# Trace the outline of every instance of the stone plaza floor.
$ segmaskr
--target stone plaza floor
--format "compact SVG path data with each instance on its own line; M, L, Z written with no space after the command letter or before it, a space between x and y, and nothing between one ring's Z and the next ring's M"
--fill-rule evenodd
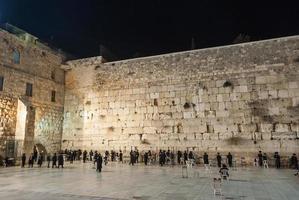
M213 196L212 179L218 175L216 167L209 172L201 168L196 169L197 174L189 170L189 178L182 178L182 170L180 167L138 166L129 166L125 164L112 163L104 167L102 173L96 173L91 163L77 163L72 165L67 164L64 169L34 168L32 169L16 167L6 168L0 168L0 200L97 200L114 200L118 199L123 200L129 199L144 200L152 199L157 200L201 200L218 199L241 200L299 200L299 178L294 176L292 170L283 169L279 170L273 169L247 168L242 168L235 170L230 170L231 177L229 181L224 181L222 187L223 196Z

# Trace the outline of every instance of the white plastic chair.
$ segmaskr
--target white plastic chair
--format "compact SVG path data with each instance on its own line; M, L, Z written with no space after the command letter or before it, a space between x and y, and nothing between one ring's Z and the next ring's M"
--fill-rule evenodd
M263 160L263 164L264 168L269 168L267 160Z
M221 178L214 178L213 181L213 186L214 196L218 195L222 196L222 191L221 187L222 183Z

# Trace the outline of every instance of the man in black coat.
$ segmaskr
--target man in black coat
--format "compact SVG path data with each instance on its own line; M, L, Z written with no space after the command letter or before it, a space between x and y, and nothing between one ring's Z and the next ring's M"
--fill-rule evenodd
M97 161L97 166L96 170L97 172L101 172L103 159L102 158L101 154L99 153L97 157L96 163Z
M58 159L58 168L60 168L60 165L63 169L64 167L64 159L62 154L59 154Z
M188 155L186 151L184 151L184 164L186 164L186 162L188 159Z
M298 169L298 160L296 154L294 153L291 158L291 167L293 167L293 169Z
M280 156L277 151L276 153L275 151L274 157L275 161L275 165L278 170L280 167Z
M22 155L22 159L21 157L22 161L21 167L24 168L24 167L26 163L26 156L24 152Z
M84 150L83 155L83 163L85 163L87 158L87 152L88 151Z
M90 160L91 162L93 158L93 154L94 156L92 149L89 153Z
M217 158L217 164L220 169L221 167L221 161L222 159L220 153L217 153L216 160Z
M49 153L47 156L47 168L50 168L51 156Z
M205 151L203 158L204 162L204 166L205 164L207 168L207 165L209 165L209 160L208 155Z
M230 152L229 152L227 156L227 159L229 167L232 167L232 156Z
M122 162L123 162L123 154L121 150L120 149L119 157L119 161Z
M144 164L147 165L148 161L148 154L149 153L145 152L144 157Z
M55 152L52 158L52 168L54 168L54 165L57 169L57 155Z
M258 162L260 167L264 166L263 165L263 156L261 151L259 151L258 156Z

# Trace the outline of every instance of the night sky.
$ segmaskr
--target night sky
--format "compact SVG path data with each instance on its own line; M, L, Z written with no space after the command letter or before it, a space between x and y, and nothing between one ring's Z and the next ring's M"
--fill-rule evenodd
M117 1L111 0L0 0L0 23L8 22L21 28L47 42L79 58L99 55L99 49L100 43L106 47L119 59L138 57L187 50L191 49L191 41L193 37L197 48L201 48L231 44L238 35L242 34L250 36L251 41L299 34L299 3L280 1L282 3L274 3L274 1L261 1L199 0L194 1L182 0L121 0Z

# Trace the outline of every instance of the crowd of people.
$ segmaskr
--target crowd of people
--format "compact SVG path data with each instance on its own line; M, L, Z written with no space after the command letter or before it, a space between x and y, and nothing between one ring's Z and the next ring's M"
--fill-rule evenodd
M134 165L139 162L143 162L145 166L151 164L159 163L160 166L169 165L185 165L189 161L193 161L190 163L194 164L198 163L201 158L202 158L204 166L210 166L211 162L208 155L205 151L202 157L199 157L191 151L180 151L180 150L176 152L168 150L161 150L157 153L154 151L142 151L140 154L138 150L131 150L125 160L123 152L120 150L117 152L113 150L104 152L102 157L101 153L97 151L90 150L89 152L85 150L68 150L62 151L58 153L50 154L44 154L43 152L37 153L39 152L35 149L32 154L28 157L24 154L22 155L21 160L21 167L25 167L27 161L29 168L32 168L36 162L38 167L42 167L45 161L47 168L64 168L64 162L69 160L70 164L77 160L81 160L85 163L89 161L96 165L96 170L101 173L102 164L107 165L109 161L113 162L115 161L123 163L128 161L129 165ZM211 158L218 168L222 168L233 167L233 156L230 152L224 156L219 153L217 153L215 157ZM259 151L256 158L254 160L254 165L262 167L268 167L268 155ZM298 160L296 154L293 154L290 159L290 163L289 166L294 169L298 170ZM275 152L273 158L275 167L279 169L281 166L281 158L278 152Z

